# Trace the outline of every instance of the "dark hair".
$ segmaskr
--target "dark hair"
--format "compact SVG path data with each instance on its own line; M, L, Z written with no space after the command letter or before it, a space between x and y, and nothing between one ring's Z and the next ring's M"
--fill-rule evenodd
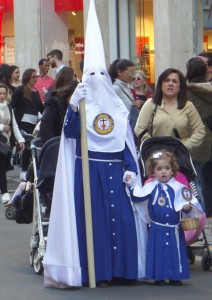
M43 64L45 61L48 62L48 60L44 58L40 60L38 64L39 66L43 65Z
M57 94L57 95L64 92L70 85L70 84L74 79L74 70L72 68L68 67L64 66L57 75L56 79L53 86L55 94Z
M179 165L176 158L172 153L165 150L158 150L154 152L153 152L149 158L147 159L145 164L146 170L148 177L153 177L155 166L156 166L158 161L161 160L167 160L170 164L172 169L173 175L174 176L176 176L179 169ZM159 154L158 157L152 157L156 154Z
M135 64L131 61L127 59L116 59L116 60L112 62L110 66L109 65L108 74L110 75L112 83L114 82L117 77L118 79L118 71L125 71L128 67L135 66Z
M62 62L63 55L62 51L61 51L58 49L54 49L48 53L47 56L48 57L49 56L53 57L51 56L56 56L58 60L61 60Z
M180 82L180 90L177 98L178 100L178 109L181 109L185 107L187 100L187 92L186 81L184 76L180 70L173 68L169 68L162 72L158 78L158 81L156 87L155 92L153 96L153 103L158 104L156 105L161 105L162 101L163 95L161 88L162 88L162 83L171 73L175 73L178 74Z
M1 64L0 67L0 82L1 82L8 86L9 87L10 87L11 77L10 66L7 64Z
M185 78L190 82L206 82L206 79L207 67L205 63L201 58L197 57L193 57L186 63L187 71Z
M212 52L202 52L197 55L203 57L208 58L207 62L208 66L212 66Z
M19 67L15 65L11 65L10 68L10 74L11 74L17 69L19 69Z
M23 92L24 98L29 99L27 100L31 100L32 99L32 95L31 90L27 85L31 79L33 73L37 71L36 70L31 68L27 69L26 69L23 74L22 77Z

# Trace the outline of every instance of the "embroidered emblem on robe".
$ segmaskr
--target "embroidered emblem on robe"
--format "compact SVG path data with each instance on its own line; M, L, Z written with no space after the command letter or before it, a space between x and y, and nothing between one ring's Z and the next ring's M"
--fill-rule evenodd
M106 135L111 133L114 127L114 122L112 118L109 114L105 113L104 113L96 116L93 122L93 126L96 132L101 135Z

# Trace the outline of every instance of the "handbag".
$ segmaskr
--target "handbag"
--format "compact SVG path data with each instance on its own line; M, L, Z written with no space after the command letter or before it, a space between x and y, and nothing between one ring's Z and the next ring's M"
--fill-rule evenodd
M32 223L33 217L33 189L32 187L28 190L24 190L21 197L20 198L15 204L16 210L16 223L21 224L28 224Z
M0 141L0 156L5 158L8 157L8 156L10 152L10 147L9 145L5 143Z

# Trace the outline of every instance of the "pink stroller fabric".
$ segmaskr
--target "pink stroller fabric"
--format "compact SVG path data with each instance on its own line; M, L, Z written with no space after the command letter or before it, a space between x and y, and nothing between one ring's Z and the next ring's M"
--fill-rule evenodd
M203 213L199 215L199 225L197 229L195 230L185 231L184 234L185 232L186 245L188 246L196 242L199 236L203 230L206 222L206 217L205 213ZM189 187L189 183L186 177L183 173L180 172L179 171L175 177L176 180L188 187ZM149 178L144 182L146 183L150 182L154 180L154 178Z
M176 176L174 178L181 183L188 187L189 187L189 183L186 177L183 173L179 172L178 172ZM148 178L145 182L145 184L149 182L154 181L154 178L150 177L152 178Z

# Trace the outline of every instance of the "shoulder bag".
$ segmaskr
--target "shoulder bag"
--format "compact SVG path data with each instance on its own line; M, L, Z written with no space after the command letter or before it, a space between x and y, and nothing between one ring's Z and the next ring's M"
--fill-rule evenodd
M0 156L5 158L9 155L10 151L10 147L6 142L6 138L2 135L0 133Z

